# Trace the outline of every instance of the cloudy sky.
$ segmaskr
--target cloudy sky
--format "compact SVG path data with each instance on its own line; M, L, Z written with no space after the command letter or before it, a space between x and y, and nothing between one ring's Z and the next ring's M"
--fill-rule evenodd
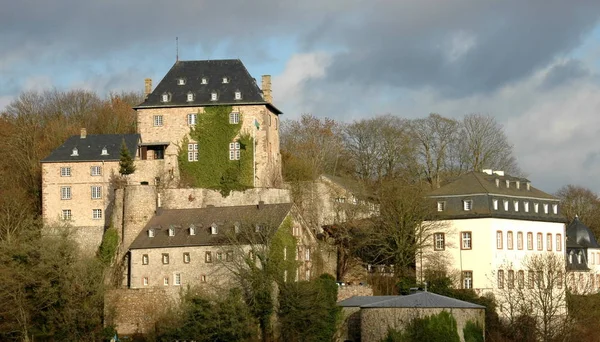
M180 60L240 58L258 80L261 74L273 74L274 102L291 120L304 113L346 121L388 113L408 118L422 117L432 112L455 118L474 112L493 115L505 128L521 166L535 185L551 193L567 183L584 185L600 193L600 3L596 0L454 0L302 0L243 0L102 1L60 0L50 1L19 0L4 4L0 16L0 110L21 92L29 90L85 88L105 94L111 91L142 90L144 78L149 77L157 83L175 62L175 37L179 37Z

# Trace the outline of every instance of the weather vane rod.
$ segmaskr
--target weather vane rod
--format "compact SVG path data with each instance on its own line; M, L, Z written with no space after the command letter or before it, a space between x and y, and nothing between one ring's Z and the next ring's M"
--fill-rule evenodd
M176 37L176 61L180 60L179 59L178 50L178 37Z

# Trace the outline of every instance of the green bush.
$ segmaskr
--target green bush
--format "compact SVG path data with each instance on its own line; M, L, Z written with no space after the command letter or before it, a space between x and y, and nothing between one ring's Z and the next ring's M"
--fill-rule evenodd
M111 227L105 231L102 242L99 248L98 255L99 260L105 265L110 265L115 255L119 242L119 237L118 233L116 229Z
M467 321L464 328L463 329L463 333L465 341L466 342L482 342L484 341L484 337L483 328L476 322L471 321Z
M416 317L409 322L402 333L392 329L388 329L388 335L382 340L388 342L419 342L423 341L434 342L459 342L460 340L458 333L456 321L452 315L445 311L439 312L439 314L420 318Z

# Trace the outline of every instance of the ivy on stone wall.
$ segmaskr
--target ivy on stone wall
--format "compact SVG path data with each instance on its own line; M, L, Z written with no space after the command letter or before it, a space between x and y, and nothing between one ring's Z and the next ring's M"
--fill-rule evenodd
M287 280L290 281L295 279L298 262L296 259L297 248L296 239L292 233L293 220L288 216L277 230L272 239L269 254L269 258L271 261L274 272L275 280L280 283L284 283L284 275L287 270Z
M212 107L206 107L203 113L198 112L196 126L191 128L189 137L198 144L198 161L188 161L188 145L191 141L187 137L183 139L182 144L179 150L178 161L182 181L193 187L214 189L218 190L226 197L232 190L241 191L253 187L253 154L254 142L251 134L241 131L243 119L241 112L238 124L229 123L229 116L232 111L232 106L216 106ZM230 160L230 145L234 142L238 142L240 149L240 160Z

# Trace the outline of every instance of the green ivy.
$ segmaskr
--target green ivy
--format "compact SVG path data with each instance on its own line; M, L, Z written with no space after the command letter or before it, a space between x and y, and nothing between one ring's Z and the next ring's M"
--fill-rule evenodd
M287 272L288 282L294 279L296 274L296 270L298 266L296 259L297 248L296 239L292 234L293 223L292 219L288 216L277 230L272 239L269 254L269 259L273 268L275 279L278 283L283 283L285 270ZM285 259L284 258L284 249L286 250Z
M198 113L196 126L190 129L190 138L198 143L198 161L188 162L188 148L189 138L185 137L179 150L178 161L182 179L192 187L215 189L220 191L225 197L232 191L243 191L253 186L253 165L254 141L251 134L241 131L243 119L243 115L240 111L240 119L238 124L229 124L229 115L232 110L232 106L216 106L212 107L206 107L203 113ZM235 141L240 142L240 160L229 160L229 144Z
M118 247L119 241L119 236L117 230L112 226L105 231L101 244L98 251L98 257L101 262L105 265L110 265L116 253Z

